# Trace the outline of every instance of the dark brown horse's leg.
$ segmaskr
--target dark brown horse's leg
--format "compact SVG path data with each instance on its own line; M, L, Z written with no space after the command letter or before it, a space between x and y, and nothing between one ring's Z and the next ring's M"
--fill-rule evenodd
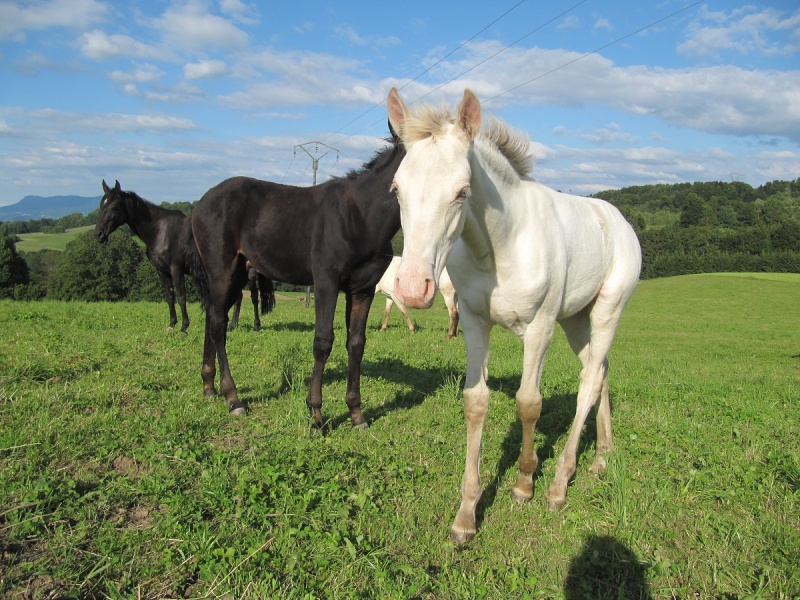
M172 272L172 276L175 286L176 298L181 310L182 316L182 323L181 332L185 333L190 325L190 321L187 310L186 303L186 293L185 288L184 273L178 269Z
M353 295L347 294L347 304L346 308L348 335L347 341L348 361L348 377L346 401L350 412L351 421L354 427L365 429L369 426L361 410L361 396L360 389L361 367L366 338L366 325L370 307L374 297L372 294L357 294Z
M217 392L215 386L216 364L216 351L211 336L211 317L210 310L206 312L206 319L204 339L204 348L203 363L201 371L205 396L216 396Z
M248 269L249 288L254 311L254 324L253 331L256 332L260 331L261 327L259 312L259 293L257 281L257 273L252 267Z
M238 327L238 323L242 300L244 294L240 294L234 305L233 309L233 314L231 319L227 327L227 331L233 331Z
M313 348L314 362L310 386L307 398L307 403L315 428L323 429L324 425L321 414L322 400L322 385L324 368L331 351L334 342L333 323L338 293L338 289L334 286L315 283L315 335Z
M220 384L219 391L226 399L230 413L236 415L246 414L246 406L239 400L237 390L231 374L226 350L227 324L227 313L229 306L215 304L210 308L207 322L210 333L211 343L216 351L220 372Z
M175 298L173 290L171 277L167 274L159 271L158 273L162 283L166 300L169 308L170 316L169 328L173 329L177 322L177 316L175 306Z

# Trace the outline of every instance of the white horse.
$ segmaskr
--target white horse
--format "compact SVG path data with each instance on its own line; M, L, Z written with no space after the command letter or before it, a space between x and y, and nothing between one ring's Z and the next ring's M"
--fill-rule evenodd
M461 490L461 504L450 533L457 544L469 541L476 533L475 509L482 492L479 464L482 431L488 408L489 390L486 386L490 330L495 323L514 331L524 344L523 373L515 401L523 433L518 477L511 494L516 501L530 500L533 494L533 475L539 463L533 445L535 426L541 411L540 381L545 355L558 320L582 365L576 415L545 499L552 510L565 505L567 485L575 471L577 444L587 415L598 399L596 457L589 470L600 473L606 469L604 455L613 449L606 359L620 316L638 281L642 255L635 232L616 208L601 200L562 194L529 179L531 164L528 138L496 119L482 125L480 102L472 92L467 89L454 117L449 110L423 107L411 113L393 88L387 102L390 122L408 151L397 171L393 185L399 199L405 247L395 286L396 295L410 308L429 307L445 264L459 293L459 308L467 352L467 371L463 396L467 430L466 464Z
M380 331L386 331L388 327L388 321L392 305L396 304L410 331L415 333L415 327L409 316L408 312L405 306L397 297L394 290L396 276L402 257L395 256L376 287L376 293L382 293L387 296L384 314ZM457 293L446 270L443 269L439 282L439 290L445 302L449 314L448 339L457 336L459 318L457 304Z

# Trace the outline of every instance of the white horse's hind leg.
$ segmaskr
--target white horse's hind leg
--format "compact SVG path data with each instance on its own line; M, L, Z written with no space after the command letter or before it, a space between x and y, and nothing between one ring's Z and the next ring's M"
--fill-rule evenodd
M600 394L600 401L597 405L596 420L596 457L589 470L594 473L605 473L606 465L605 456L613 450L610 403L608 386L607 363L606 372ZM591 325L587 310L562 321L561 324L571 347L585 369L589 361L589 345L591 341Z
M563 326L571 346L583 364L577 398L576 414L564 449L558 460L554 478L545 497L550 509L555 510L560 509L565 503L568 483L575 471L577 448L582 428L590 410L601 397L603 391L606 390L606 404L598 410L599 423L608 434L599 433L597 449L600 453L610 450L611 441L610 432L610 409L607 396L607 384L608 365L606 357L610 348L624 303L605 300L599 296L589 314L583 313L562 321Z
M530 500L533 495L533 474L538 466L538 458L534 448L534 437L536 424L541 413L542 398L540 392L541 375L547 350L551 341L553 332L553 323L533 323L528 326L523 336L524 356L521 384L516 396L517 413L522 427L522 446L518 461L519 469L518 478L512 490L512 498L518 502Z
M385 306L385 310L380 330L383 331L387 331L388 327L388 321L391 310L393 304L393 300L387 296Z
M463 544L471 540L476 532L476 520L475 515L476 507L482 493L482 486L480 474L480 454L483 427L488 410L489 390L486 383L489 348L489 333L492 326L473 316L465 317L462 322L467 348L467 370L464 393L464 410L467 429L467 442L465 468L461 489L461 505L451 528L451 537L456 544Z
M600 397L600 402L597 408L596 419L597 438L596 443L596 457L589 469L592 473L605 473L606 469L606 463L605 456L610 453L613 449L608 377L608 366L606 363L606 375L604 379Z
M415 327L404 304L395 298L395 302L408 328L411 333L415 333Z

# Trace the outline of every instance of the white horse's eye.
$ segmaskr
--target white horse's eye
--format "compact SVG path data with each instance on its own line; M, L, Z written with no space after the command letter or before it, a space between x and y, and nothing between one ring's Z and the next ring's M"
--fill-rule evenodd
M468 195L468 188L463 188L458 194L456 198L457 203L458 202L463 202L467 199Z
M397 195L399 194L399 189L396 183L392 183L390 187L389 192L394 194Z

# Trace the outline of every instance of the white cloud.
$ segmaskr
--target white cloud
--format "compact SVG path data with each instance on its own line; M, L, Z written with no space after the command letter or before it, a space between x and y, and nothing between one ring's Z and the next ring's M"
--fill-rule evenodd
M598 128L588 132L584 131L571 131L561 124L553 128L553 135L575 138L584 140L596 145L620 144L635 144L639 141L638 137L628 132L622 131L621 127L616 123L611 122L604 127Z
M109 35L99 29L84 33L80 38L79 43L81 54L86 57L97 60L111 59L121 56L128 56L152 59L171 59L170 53L151 45L145 44L127 35L117 34Z
M135 70L129 72L117 71L112 71L109 75L112 80L121 83L151 83L162 78L164 74L158 67L148 64L138 66Z
M221 77L228 74L229 70L225 62L220 60L203 60L195 63L188 64L184 66L184 77L188 80Z
M24 3L4 0L0 4L0 39L7 39L20 40L24 39L26 31L39 31L55 27L83 28L103 20L108 12L105 4L94 0L57 0L28 2Z
M341 25L335 28L335 34L339 37L347 40L354 45L359 46L386 47L398 45L402 42L395 36L387 36L383 37L373 36L361 36L355 29L348 25Z
M747 6L727 13L722 11L714 12L703 6L699 17L687 27L685 41L680 44L677 49L680 53L701 58L719 57L721 53L729 51L744 55L753 54L768 56L796 54L800 49L800 9L789 15L770 7L759 11L754 6ZM790 33L788 39L784 37L784 33Z
M447 85L442 90L452 104L458 100L465 87L470 87L493 111L508 104L563 106L599 105L635 115L648 116L676 125L699 131L738 136L774 136L800 143L800 71L782 71L748 70L734 66L720 66L674 69L636 65L620 67L608 59L596 54L585 56L575 52L537 48L523 49L512 48L496 56L492 61L469 71L467 76ZM473 43L461 61L441 63L436 69L437 78L444 81L458 76L487 56L495 54L501 46L497 42ZM529 75L528 84L519 84Z
M184 4L173 6L168 9L158 18L154 22L154 26L160 31L168 45L178 50L190 52L199 51L207 52L211 50L220 49L231 51L241 51L247 49L249 42L248 35L229 21L219 16L209 13L206 9L204 4L196 0L190 0Z
M361 68L360 61L327 54L301 51L283 52L265 51L249 55L237 64L234 76L246 82L247 88L221 97L225 104L237 108L288 106L302 106L339 103L348 105L360 102L376 103L382 100L385 93L389 88L380 83L362 79L355 75Z
M154 87L145 92L139 94L146 100L153 103L165 103L172 104L185 103L193 97L202 97L204 94L202 89L184 82L181 82L173 86L160 86Z
M51 139L53 132L58 132L59 136L75 134L95 134L108 135L114 133L136 132L165 133L195 129L196 125L189 119L160 113L140 114L118 113L85 113L71 112L49 109L28 110L20 108L5 109L5 114L14 118L17 123L14 132L32 140L38 139L43 135Z
M560 30L567 29L574 29L579 27L580 21L578 17L574 15L569 15L563 19L563 21L556 27Z
M606 18L597 18L593 26L592 32L596 33L601 30L612 31L613 27L610 21Z
M294 25L292 28L293 31L297 33L304 34L309 33L313 31L315 27L312 21L307 20L299 24Z
M252 25L259 23L258 14L258 10L256 5L243 3L241 0L220 0L220 7L221 11L232 16L238 21L245 24Z

